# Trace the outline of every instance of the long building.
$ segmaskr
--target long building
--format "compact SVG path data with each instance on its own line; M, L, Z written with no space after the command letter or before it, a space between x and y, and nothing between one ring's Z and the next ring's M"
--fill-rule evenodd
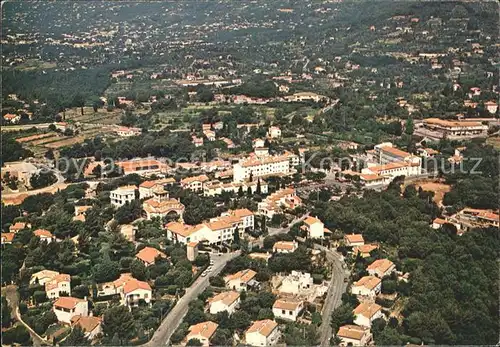
M233 182L242 182L250 179L251 178L263 177L275 175L288 175L294 173L293 167L300 164L299 156L292 153L286 153L282 155L257 157L246 158L233 165Z
M203 189L204 191L204 196L212 196L219 195L225 192L236 193L241 189L242 189L245 195L250 187L252 194L255 194L259 183L256 179L252 182L232 182L224 183L217 180L205 182ZM268 184L264 180L260 180L260 188L262 194L268 194Z
M430 138L434 140L438 140L445 137L451 140L457 140L474 138L479 137L487 137L488 126L478 121L453 121L434 118L429 118L424 120L421 126L415 130L415 134Z

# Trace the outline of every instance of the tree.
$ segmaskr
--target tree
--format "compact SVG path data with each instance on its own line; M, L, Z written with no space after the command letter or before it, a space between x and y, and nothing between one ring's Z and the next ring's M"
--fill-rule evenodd
M6 328L10 326L11 324L11 320L10 307L5 297L3 295L1 298L2 305L1 310L1 314L2 320L1 318L2 328Z
M261 183L260 178L258 178L256 190L256 195L261 195L262 193L261 187Z
M213 276L209 278L209 282L211 286L218 287L225 287L225 283L224 279L220 276Z
M24 346L31 345L31 337L29 332L23 325L19 324L14 327L10 329L6 330L2 332L2 345L9 345L18 344Z
M134 318L132 314L126 306L115 306L107 310L103 315L102 328L104 336L111 338L116 335L120 341L119 345L122 345L135 335L135 323Z
M193 338L195 339L189 339L191 340L187 341L187 344L185 345L190 346L201 346L203 345L199 339Z
M105 258L100 261L94 266L93 271L94 280L98 283L113 281L119 277L119 266L117 262L112 262L109 258Z
M72 330L71 332L61 344L63 346L86 346L90 345L90 341L85 337L85 333L81 326L80 325L76 325Z
M344 325L348 324L352 324L354 320L353 309L354 308L350 305L346 304L343 304L333 311L331 318L331 325L335 334L337 333L339 328Z
M130 270L133 277L139 280L144 281L148 279L148 272L146 267L143 262L138 259L136 259L131 263L130 268Z
M412 135L414 131L414 123L413 118L409 117L406 122L405 127L405 133L408 135Z

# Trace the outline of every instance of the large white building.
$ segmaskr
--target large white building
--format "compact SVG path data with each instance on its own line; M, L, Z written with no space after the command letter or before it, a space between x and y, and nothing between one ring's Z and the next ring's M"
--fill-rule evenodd
M120 207L124 205L128 202L129 203L135 200L135 192L137 188L137 187L133 185L129 185L127 186L123 186L111 191L110 192L110 199L112 204L117 207Z
M75 316L79 315L84 316L88 316L88 304L87 300L71 297L60 297L53 303L53 310L59 322L71 324L71 319Z
M282 213L286 209L291 209L291 210L303 204L301 198L297 196L295 190L292 188L286 188L277 191L267 197L263 201L258 203L258 212L260 215L264 215L270 218L277 213Z
M53 299L58 298L63 294L67 295L71 295L71 289L70 282L71 284L71 279L70 275L66 274L58 274L52 278L52 279L45 283L45 291L48 299Z
M251 178L254 180L259 177L263 177L277 175L289 175L295 173L295 170L291 168L300 164L300 160L299 156L288 152L281 155L273 156L266 156L258 157L254 155L253 157L242 159L237 163L233 165L233 182L241 182L249 180Z
M271 346L276 344L280 337L280 333L278 327L278 325L275 321L268 319L256 321L251 325L245 333L246 344L252 346Z
M353 284L351 290L352 294L359 296L368 297L374 299L377 294L381 292L381 279L377 277L373 276L364 276L358 281Z
M219 217L210 219L210 220L197 225L193 226L178 222L171 222L166 225L167 237L170 240L177 243L187 244L191 242L197 242L204 241L210 244L219 244L223 242L230 243L233 241L237 229L241 238L247 228L254 229L254 214L247 209L239 209L237 210L231 210L224 213Z

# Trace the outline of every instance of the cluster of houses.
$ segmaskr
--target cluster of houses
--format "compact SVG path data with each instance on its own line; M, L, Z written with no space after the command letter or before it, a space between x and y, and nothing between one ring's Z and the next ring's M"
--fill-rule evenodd
M434 219L432 223L432 228L437 229L442 228L444 224L452 224L457 230L457 234L461 235L465 232L474 228L494 227L497 228L499 227L500 216L498 210L477 209L471 208L465 208L452 215Z

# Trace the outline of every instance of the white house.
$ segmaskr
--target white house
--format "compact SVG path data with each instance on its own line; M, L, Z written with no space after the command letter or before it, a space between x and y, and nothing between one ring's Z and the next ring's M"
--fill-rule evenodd
M271 346L276 344L280 337L280 333L278 327L278 325L275 321L269 319L256 321L251 325L245 333L245 340L247 345L256 346Z
M296 321L297 317L303 309L304 305L303 301L299 301L286 299L277 299L273 305L272 311L275 317L287 320Z
M369 344L372 339L372 335L369 328L360 326L352 325L345 325L340 327L336 335L341 341L339 345L343 347L350 345L355 346L365 346Z
M279 127L275 126L271 126L268 130L267 136L274 139L275 138L280 138L281 136L281 129Z
M360 234L352 234L348 235L345 235L344 237L344 241L345 245L351 247L364 245L364 239L362 235Z
M265 146L265 140L261 139L262 138L257 138L252 141L254 149L255 148L261 148Z
M189 189L196 192L199 191L203 191L203 187L204 183L209 181L209 178L205 175L199 175L201 176L188 177L181 180L180 183L181 187L185 189Z
M304 220L304 222L303 229L307 232L307 236L310 238L324 238L324 234L326 232L324 231L329 232L325 227L324 229L324 224L317 218L313 217L309 217Z
M33 285L38 283L40 285L44 285L59 274L59 272L50 270L42 270L40 271L32 274L30 280L30 285Z
M389 275L395 271L396 269L395 264L391 261L387 259L378 259L368 266L367 269L368 273L373 276L378 276L376 277L382 278Z
M54 239L54 237L50 231L43 229L38 229L33 232L34 236L39 237L41 241L46 241L44 242L51 243Z
M124 205L128 202L128 203L132 202L135 198L135 191L137 187L133 185L129 185L127 186L123 186L111 191L110 192L110 199L112 204L117 207L120 207Z
M130 306L137 306L140 300L144 300L148 305L151 301L152 295L152 290L150 286L147 282L137 280L132 278L131 280L127 281L123 287L122 305Z
M376 319L383 317L382 308L379 304L373 303L363 302L358 305L353 311L355 317L354 322L357 325L367 327L371 327L372 322Z
M71 284L71 279L70 275L66 274L58 274L51 279L45 283L45 291L48 299L52 299L59 298L63 292L64 293L69 296L71 293L71 289L70 282Z
M233 291L224 292L220 293L208 301L210 302L209 310L210 314L217 314L218 312L227 311L230 316L238 306L240 302L240 296L239 292Z
M233 289L238 291L247 290L249 285L250 281L252 281L256 275L256 271L249 269L245 269L247 270L242 270L234 274L223 277L227 288Z
M313 287L313 279L310 273L304 273L297 271L292 271L292 273L284 278L283 278L281 286L279 289L280 293L284 293L297 294L301 293L304 289L308 289Z
M71 323L72 327L80 326L82 329L86 338L91 341L95 338L102 333L102 326L101 328L102 319L101 317L93 316L86 316L76 315L71 319Z
M298 243L295 241L277 241L273 246L273 252L278 253L293 253L298 247Z
M206 321L193 325L189 327L189 332L186 338L186 342L193 339L197 339L201 342L203 346L209 346L210 340L214 334L217 329L218 324L210 321Z
M358 281L353 284L351 290L352 294L360 296L368 297L373 298L380 292L381 288L381 279L377 277L373 276L364 276Z
M58 321L64 323L71 324L71 319L78 315L84 316L88 316L88 304L87 300L71 297L60 297L54 302L53 307L54 313L56 314Z

